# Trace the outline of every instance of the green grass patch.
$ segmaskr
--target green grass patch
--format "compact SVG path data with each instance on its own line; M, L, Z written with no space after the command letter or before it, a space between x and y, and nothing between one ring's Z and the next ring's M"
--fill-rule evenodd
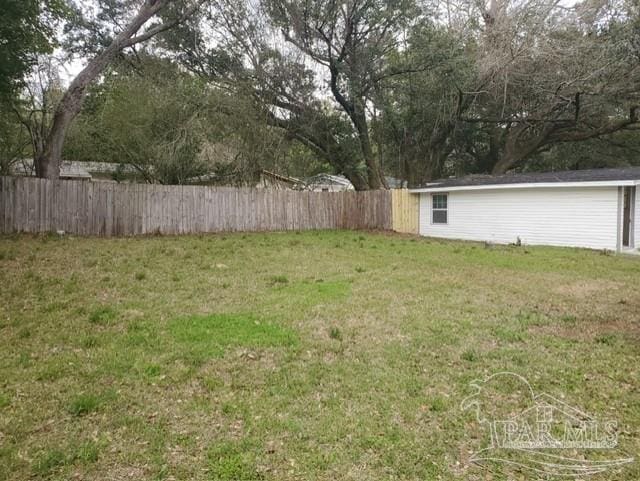
M254 315L248 314L213 314L206 316L197 316L175 319L169 323L171 333L174 339L194 354L204 357L218 357L224 354L226 349L232 347L258 348L279 347L294 347L298 342L297 334L292 329L261 319Z
M461 355L461 359L468 362L476 362L480 359L480 355L476 350L472 349L469 349L464 351Z
M88 441L78 444L70 443L65 449L55 448L45 450L37 454L32 466L33 473L39 477L50 478L54 473L63 471L65 467L76 465L89 465L98 461L100 454L100 447L95 441Z
M505 326L495 326L492 330L494 336L498 339L504 342L511 343L525 342L526 335L521 329Z
M72 397L67 406L67 410L71 415L79 417L86 415L98 410L103 401L100 396L84 393L79 395Z
M346 281L326 281L322 279L295 282L276 287L271 297L279 306L285 306L290 309L308 309L317 305L323 305L336 303L344 300L349 297L351 290L351 284Z
M247 443L233 442L222 442L212 446L208 451L207 456L209 461L208 472L208 479L218 481L259 481L265 478L256 469L255 457Z
M100 342L98 336L87 335L83 336L80 340L80 345L85 349L92 349L98 346Z
M153 378L154 377L160 376L162 372L162 367L158 365L154 364L152 364L144 366L143 371L145 376Z
M111 307L107 306L101 306L96 308L90 313L88 318L89 322L93 324L104 325L108 324L116 318L117 314L116 310Z
M96 443L92 441L88 441L79 445L75 447L72 453L71 458L74 462L82 464L89 464L97 462L99 458L100 452L100 446Z
M37 457L33 465L33 470L35 474L42 476L48 476L55 470L67 464L67 457L64 452L58 449L53 449L40 453Z
M277 275L269 277L270 283L274 285L281 284L287 284L289 281L288 277L283 275Z
M329 329L329 337L332 339L340 341L342 340L342 331L337 327L334 326Z

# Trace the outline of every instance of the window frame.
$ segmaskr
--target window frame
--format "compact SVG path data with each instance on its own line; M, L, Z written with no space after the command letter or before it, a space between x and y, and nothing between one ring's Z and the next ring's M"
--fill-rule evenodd
M448 193L437 192L439 193L431 193L431 209L430 215L431 225L449 225L449 220L448 210L449 204L448 197ZM446 222L436 222L434 219L434 212L445 212L446 218ZM435 198L439 196L444 197L445 201L444 200L445 207L435 207Z

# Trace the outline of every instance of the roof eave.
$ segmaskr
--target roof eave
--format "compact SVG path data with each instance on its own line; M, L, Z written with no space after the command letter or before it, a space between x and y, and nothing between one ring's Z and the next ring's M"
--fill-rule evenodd
M599 181L564 182L524 183L500 184L474 185L452 186L434 186L412 189L408 192L417 194L421 193L446 192L468 190L494 190L513 189L536 188L558 188L567 187L571 188L580 187L602 187L631 186L640 185L640 179L638 180L621 180Z

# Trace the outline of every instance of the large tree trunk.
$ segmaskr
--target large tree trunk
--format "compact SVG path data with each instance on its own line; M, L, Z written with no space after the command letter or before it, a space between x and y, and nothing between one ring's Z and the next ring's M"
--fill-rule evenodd
M62 157L62 152L66 135L68 128L81 109L87 89L120 50L112 44L100 54L89 62L89 63L72 82L57 107L54 115L53 122L45 143L45 148L40 157L35 159L37 176L53 179L58 178Z
M367 176L368 184L370 189L376 189L387 188L386 182L380 168L379 164L374 156L369 134L368 126L364 112L360 115L355 115L352 119L357 131L362 153L367 167Z
M502 175L514 167L517 162L521 159L516 156L511 156L503 155L498 159L493 168L491 173L494 175Z
M492 170L492 175L500 175L504 174L514 167L520 162L537 151L544 143L550 130L548 127L544 129L538 134L527 138L527 132L529 128L527 124L522 123L514 127L509 125L504 135L504 145L502 150L502 154L497 160Z
M135 17L131 21L100 54L90 60L87 66L74 78L57 107L54 116L52 125L48 134L42 154L35 159L36 172L39 177L54 179L59 177L62 154L66 133L71 123L80 111L88 88L92 83L123 48L130 46L142 40L132 41L134 36L145 23L167 4L167 0L146 0ZM143 34L144 39L150 38L150 35Z
M352 100L347 99L338 86L339 68L332 62L329 66L331 76L330 87L332 93L335 99L342 107L348 116L356 130L362 153L367 169L367 179L369 189L373 189L388 188L386 182L372 150L365 110L365 100L356 93L352 93ZM353 92L358 92L358 88L352 88Z
M354 172L344 172L344 176L351 182L354 187L355 191L362 191L369 190L369 185L367 181L361 174Z
M42 121L43 125L27 125L27 128L30 134L31 140L35 171L37 177L46 178L51 178L47 175L47 172L42 170L44 164L38 161L43 157L45 146L45 138L42 136L45 134L44 119Z

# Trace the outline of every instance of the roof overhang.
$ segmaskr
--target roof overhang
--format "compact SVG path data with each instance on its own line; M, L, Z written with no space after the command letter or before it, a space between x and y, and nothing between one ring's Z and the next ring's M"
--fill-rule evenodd
M596 187L605 187L634 186L640 184L640 180L615 180L611 181L594 181L572 182L557 182L535 183L490 184L484 185L445 186L436 185L413 189L409 189L409 192L415 194L460 191L493 190L520 189L573 188Z

